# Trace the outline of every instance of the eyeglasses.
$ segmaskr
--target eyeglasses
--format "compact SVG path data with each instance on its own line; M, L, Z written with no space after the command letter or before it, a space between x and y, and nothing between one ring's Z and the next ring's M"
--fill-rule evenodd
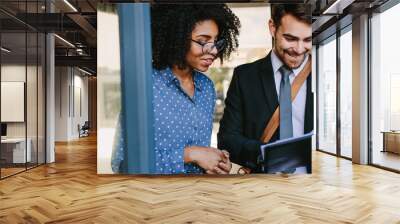
M202 53L205 54L212 54L210 53L214 50L214 46L216 48L217 52L217 54L221 52L224 48L225 47L225 43L223 39L215 42L205 42L207 43L200 42L192 39L190 40L202 46Z

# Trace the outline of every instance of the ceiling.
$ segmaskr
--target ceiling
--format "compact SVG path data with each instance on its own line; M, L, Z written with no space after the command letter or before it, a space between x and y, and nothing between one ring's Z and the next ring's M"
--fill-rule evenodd
M96 8L98 3L110 3L133 2L128 0L47 0L47 5L45 0L0 0L0 26L2 33L2 45L13 51L8 55L9 60L20 58L27 53L27 59L32 58L36 51L43 49L44 44L36 40L38 33L51 32L56 34L55 43L56 65L63 66L78 66L96 74L97 42L97 13ZM312 5L313 17L313 40L317 41L331 35L341 26L346 26L347 23L351 23L352 17L364 12L376 8L388 1L386 0L281 0L273 0L268 3L307 3ZM265 2L260 0L232 0L228 2L246 2L253 4L259 4ZM169 0L152 0L151 2L172 2ZM188 2L185 0L175 0L175 2ZM207 2L219 2L221 1L207 0ZM340 3L335 5L336 2Z
M55 33L55 60L56 66L78 66L94 74L96 73L97 43L97 34L96 30L97 24L96 9L97 3L102 1L90 0L48 0L46 5L46 0L0 0L0 25L2 33L1 37L3 46L11 50L2 60L17 61L23 59L25 54L28 59L38 56L36 52L44 49L44 43L40 42L44 39L43 33L48 32Z
M313 30L313 43L317 44L336 33L337 31L342 29L351 24L353 19L363 14L370 12L376 12L380 7L390 1L388 0L310 0L313 8L313 22L312 26Z

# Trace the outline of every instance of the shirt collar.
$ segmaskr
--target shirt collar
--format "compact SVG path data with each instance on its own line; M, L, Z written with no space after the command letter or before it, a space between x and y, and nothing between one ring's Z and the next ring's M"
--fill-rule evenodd
M276 74L283 64L283 63L276 54L274 49L272 49L271 54L271 61L273 69L274 74Z
M171 68L169 67L162 71L161 72L165 78L168 85L172 85L173 84L179 87L180 87L180 83L176 76L174 74ZM200 72L194 70L193 72L194 78L193 76L194 81L194 85L197 90L202 91L202 85L200 79Z
M280 59L276 54L274 49L272 49L271 54L271 61L273 69L274 74L280 74L278 70L280 69L283 64L283 63ZM301 65L297 68L292 70L295 76L297 76L303 68L308 60L309 55L307 53L305 57L305 58Z

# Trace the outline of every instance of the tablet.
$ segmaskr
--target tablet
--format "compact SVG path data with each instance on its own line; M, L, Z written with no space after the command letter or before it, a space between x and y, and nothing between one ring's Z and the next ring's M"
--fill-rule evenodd
M265 173L277 173L281 172L286 173L291 173L296 172L296 169L305 171L305 173L311 173L311 140L313 133L311 132L299 137L295 137L278 141L264 145L261 148L262 161L261 162L262 171Z

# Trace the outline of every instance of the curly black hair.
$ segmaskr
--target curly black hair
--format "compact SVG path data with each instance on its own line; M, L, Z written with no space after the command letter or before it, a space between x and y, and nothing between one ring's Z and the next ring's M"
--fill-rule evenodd
M217 24L219 32L218 40L224 39L225 43L225 48L216 56L223 62L224 57L226 60L232 52L238 47L238 38L240 26L240 22L237 16L224 4L154 4L151 6L152 32L152 45L153 67L157 69L164 69L173 65L177 65L181 69L187 67L186 54L190 50L191 42L191 34L194 28L197 23L206 20L213 20Z

